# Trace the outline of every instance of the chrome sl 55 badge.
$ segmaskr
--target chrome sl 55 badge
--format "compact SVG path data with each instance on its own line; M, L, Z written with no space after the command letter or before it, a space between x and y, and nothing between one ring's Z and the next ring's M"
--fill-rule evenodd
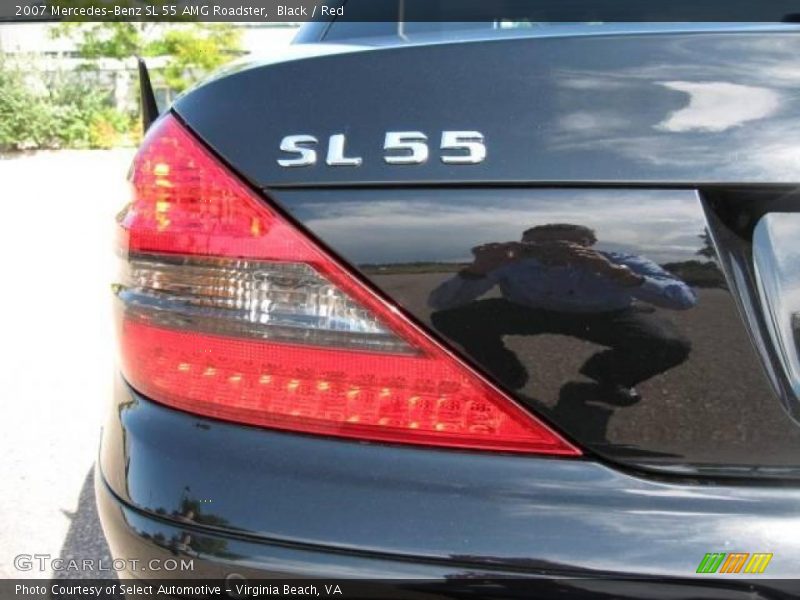
M487 152L483 133L476 131L442 131L439 146L438 156L442 163L458 165L469 165L481 163L485 160ZM419 165L428 161L430 152L428 135L419 131L393 131L385 132L383 162L393 165ZM280 149L284 156L276 161L282 167L303 167L315 165L318 157L319 139L309 133L285 136L281 141ZM325 164L334 167L356 167L362 165L364 158L354 153L349 155L346 150L347 140L345 134L334 134L329 136L325 156Z

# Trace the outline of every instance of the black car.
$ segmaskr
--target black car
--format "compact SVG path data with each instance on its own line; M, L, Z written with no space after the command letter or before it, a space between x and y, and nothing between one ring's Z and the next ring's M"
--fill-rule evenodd
M260 582L317 577L355 594L353 579L368 579L382 595L501 596L576 598L794 598L800 559L800 318L800 67L800 34L792 25L536 23L498 18L491 21L326 21L307 24L282 60L238 63L182 97L151 125L131 168L132 202L118 215L120 275L115 285L121 370L112 416L104 430L96 486L102 523L114 557L140 561L127 577ZM153 559L189 560L184 571L147 569Z

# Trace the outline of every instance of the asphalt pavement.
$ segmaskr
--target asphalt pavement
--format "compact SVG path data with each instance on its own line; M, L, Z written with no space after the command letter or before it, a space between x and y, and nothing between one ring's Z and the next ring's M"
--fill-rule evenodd
M2 271L0 294L0 393L3 407L0 430L0 578L76 577L110 577L114 573L97 570L101 558L108 564L108 550L96 516L92 486L92 470L98 448L100 429L109 403L114 363L109 284L114 273L113 217L128 199L126 176L132 150L108 151L64 151L0 157L0 252ZM55 558L91 559L96 568L55 572L49 567L40 572L38 558L27 572L15 569L15 556L39 554Z

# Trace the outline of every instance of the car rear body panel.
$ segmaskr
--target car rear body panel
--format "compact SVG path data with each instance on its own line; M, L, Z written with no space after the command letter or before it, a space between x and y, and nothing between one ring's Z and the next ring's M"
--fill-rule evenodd
M256 186L348 184L511 183L601 183L690 185L747 183L793 184L799 181L796 145L800 100L794 92L800 77L794 67L800 48L800 35L786 33L735 32L729 32L512 39L375 49L264 65L243 65L229 76L213 80L176 101L175 110L206 142ZM282 137L294 134L315 135L323 146L330 134L346 134L348 154L364 158L361 167L327 167L322 159L314 168L281 168L277 163ZM442 130L478 130L486 136L487 158L479 165L445 165L436 158ZM387 165L382 158L385 131L421 131L429 137L432 153L427 164L412 166Z
M185 526L272 543L289 544L427 563L442 563L457 571L468 565L521 574L560 577L642 576L691 577L706 552L731 551L773 552L768 578L794 577L800 553L798 506L800 490L780 487L661 481L622 472L589 459L551 459L361 443L267 431L212 421L158 406L120 383L121 411L106 430L100 466L110 490L126 505L152 517L179 521Z
M534 37L387 48L261 66L253 64L201 87L177 102L175 109L193 131L252 184L265 190L301 225L360 270L393 301L430 326L429 296L437 285L471 260L470 249L480 244L518 240L524 228L563 221L595 228L601 250L629 252L679 270L690 286L701 288L699 305L688 311L658 310L651 320L665 325L683 354L644 383L644 402L624 409L595 403L590 390L571 394L570 382L580 385L579 365L602 349L567 337L528 336L515 353L527 370L527 385L509 384L491 363L507 359L464 348L462 336L438 331L527 405L547 415L581 443L610 458L680 471L730 466L789 476L800 463L800 428L780 408L797 404L773 358L761 324L744 318L743 293L713 242L730 229L717 215L726 205L726 190L736 187L739 198L767 194L770 201L784 199L798 179L797 146L790 134L800 115L791 60L800 48L800 36L784 33L760 34L734 31L538 38ZM445 165L438 157L438 136L442 130L479 130L485 137L487 159L475 165ZM391 165L383 161L383 134L388 131L422 131L430 138L431 159L420 165ZM296 133L318 138L318 164L294 169L279 166L281 138ZM324 163L328 135L346 135L345 155L362 157L360 166L329 166ZM751 232L733 232L749 247ZM437 191L439 183L459 188Z
M662 580L662 597L733 597L738 593L780 598L787 591L777 578L796 576L800 554L797 475L800 435L780 367L769 344L752 269L752 234L761 213L799 210L793 191L800 176L798 34L731 31L597 36L532 37L374 49L341 48L328 55L238 66L177 100L173 113L226 164L295 224L352 266L358 276L586 451L581 459L555 459L359 442L281 432L219 422L166 408L119 382L115 410L104 432L98 481L102 516L115 556L155 555L167 550L202 560L204 572L220 577L249 567L258 577L278 574L452 579L506 574L544 578L692 577L692 581ZM647 312L677 328L682 359L641 385L642 401L626 407L563 395L564 387L579 380L581 362L602 349L562 332L505 336L530 374L530 386L516 389L495 373L490 363L463 346L457 327L443 331L432 318L431 293L469 261L474 245L515 240L528 227L563 222L594 228L600 250L646 257L697 292L697 306ZM713 592L695 574L703 555L713 552L772 552L768 579L713 575ZM487 160L473 165L447 165L438 159L442 131L480 131L486 140ZM424 131L432 154L423 165L392 165L383 161L384 135L391 131ZM279 165L281 139L300 134L318 137L320 160L313 167L285 168ZM358 167L328 166L324 160L328 137L345 135L347 155L363 158ZM649 588L625 589L629 597L653 597ZM590 597L573 586L555 591Z
M275 190L271 195L298 221L346 259L384 293L428 327L461 348L470 359L508 388L522 404L549 418L580 443L615 461L683 471L733 468L738 475L745 466L751 473L782 477L797 476L800 463L800 428L783 409L764 372L765 364L754 347L714 249L703 203L696 192L689 190L509 188L419 188L408 189ZM522 324L509 324L504 342L527 372L523 386L509 385L508 357L477 347L460 345L481 316L464 313L465 322L437 329L454 310L438 310L430 304L438 288L472 260L470 249L478 245L519 239L523 231L532 226L566 222L588 226L596 232L599 250L632 254L653 260L693 289L697 304L677 309L641 304L641 320L664 327L664 335L678 340L684 354L653 369L662 371L637 386L643 400L633 407L614 406L598 396L581 370L607 348L546 326L534 333ZM503 320L504 304L477 301L487 319ZM644 343L633 361L645 362L649 343ZM496 289L483 297L498 298Z
M251 537L156 516L122 504L101 479L96 479L96 496L114 556L155 558L167 564L178 555L184 561L191 561L191 584L203 582L224 585L229 589L239 583L282 587L288 582L295 585L313 583L321 592L324 584L340 586L342 597L397 597L413 599L490 597L495 598L529 598L554 599L573 598L605 600L612 594L619 598L651 598L655 595L664 600L682 600L686 598L703 598L707 600L749 600L753 597L783 599L794 597L798 586L788 579L692 577L673 578L653 577L604 577L559 575L548 571L521 569L514 565L402 557ZM127 572L125 584L141 578L151 584L167 578L180 585L174 574Z

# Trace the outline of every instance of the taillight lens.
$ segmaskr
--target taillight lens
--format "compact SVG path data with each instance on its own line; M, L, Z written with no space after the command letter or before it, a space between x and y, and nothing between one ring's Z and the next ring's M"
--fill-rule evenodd
M131 202L119 216L123 265L115 290L119 303L122 371L131 385L152 399L189 412L236 422L294 431L401 443L561 455L580 455L578 450L519 406L353 276L347 268L267 204L265 200L239 180L170 115L153 125L133 163Z

